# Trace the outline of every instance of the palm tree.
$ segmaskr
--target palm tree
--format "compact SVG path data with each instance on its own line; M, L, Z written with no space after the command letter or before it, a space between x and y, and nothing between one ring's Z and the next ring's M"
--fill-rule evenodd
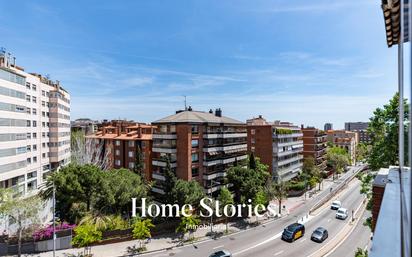
M79 224L80 225L86 224L90 224L94 225L96 229L100 231L104 231L109 228L109 227L113 222L112 217L113 219L113 217L102 214L104 213L98 212L93 212L88 214L83 218L82 218Z

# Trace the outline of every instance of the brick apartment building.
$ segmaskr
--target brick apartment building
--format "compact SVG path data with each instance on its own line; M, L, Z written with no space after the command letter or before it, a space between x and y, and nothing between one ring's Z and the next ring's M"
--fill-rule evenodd
M370 136L368 130L369 122L345 122L345 130L350 131L352 131L358 133L359 142L369 144L370 142Z
M169 159L172 169L178 178L186 180L196 180L204 187L206 193L213 193L219 190L224 184L224 179L227 169L238 162L247 158L247 138L246 127L244 123L221 115L222 111L218 109L214 112L211 110L207 112L194 111L190 106L187 110L181 111L177 111L176 114L163 118L151 123L157 127L153 135L153 173L152 178L157 182L153 188L153 191L161 194L164 193L162 186L163 176L166 165L166 160Z
M327 134L323 131L313 127L308 127L304 128L303 125L301 129L303 134L302 140L303 138L303 154L304 158L313 157L315 163L322 171L326 169L326 161L325 157L327 145Z
M248 151L259 157L262 162L263 163L269 166L273 179L277 180L279 179L284 181L289 180L298 175L301 170L303 163L303 154L302 156L303 148L302 133L300 128L288 122L284 122L276 121L272 123L267 122L261 115L257 118L254 118L247 121L248 143Z
M344 130L329 130L328 132L327 130L327 135L328 141L334 144L335 145L345 149L348 153L350 157L351 164L355 164L356 160L356 149L358 142L358 133Z
M152 165L151 161L152 149L152 135L155 127L147 124L121 120L114 120L110 122L106 121L103 125L99 125L99 131L94 134L86 137L88 138L97 140L96 145L103 147L102 158L108 158L108 168L126 168L132 170L134 169L136 161L136 154L140 151L143 161L143 166L146 178L151 180L152 172Z

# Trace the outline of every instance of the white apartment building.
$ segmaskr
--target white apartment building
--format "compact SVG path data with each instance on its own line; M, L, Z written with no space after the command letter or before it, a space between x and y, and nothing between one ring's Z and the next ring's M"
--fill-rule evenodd
M60 86L58 81L55 82L38 74L25 72L23 68L17 66L14 59L4 49L0 49L0 187L13 189L17 194L24 195L30 193L34 193L49 172L70 161L70 94Z

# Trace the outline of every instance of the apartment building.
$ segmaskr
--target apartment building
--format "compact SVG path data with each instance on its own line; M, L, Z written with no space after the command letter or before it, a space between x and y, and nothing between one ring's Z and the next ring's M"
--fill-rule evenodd
M303 125L301 129L303 135L302 140L303 138L303 154L304 158L312 157L315 161L315 164L322 170L326 170L326 161L325 157L327 145L327 134L323 131L313 127L308 127L304 128Z
M97 126L99 122L97 121L86 118L81 118L83 119L77 119L71 122L71 132L76 132L80 131L86 135L88 135L96 133L98 129L98 126Z
M358 133L359 142L362 143L369 144L371 139L368 131L369 122L345 122L345 130L350 131L352 131Z
M350 157L351 164L355 164L356 160L356 147L358 143L358 133L350 131L342 130L329 130L328 132L327 130L327 135L328 141L334 144L335 145L345 149L348 153Z
M222 116L222 109L216 109L215 113L211 110L208 112L194 111L190 106L187 110L177 111L176 114L151 122L157 127L153 135L153 179L158 182L152 190L160 194L164 193L162 185L164 171L168 158L172 169L178 178L186 180L196 180L205 188L205 192L211 194L218 191L224 184L224 179L227 169L247 158L247 138L246 127L244 123L228 117Z
M70 94L58 83L38 74L26 72L23 68L16 65L15 59L4 49L0 49L0 187L13 189L19 195L24 195L28 193L34 193L47 174L70 161Z
M248 151L260 158L263 163L269 166L269 170L271 170L273 179L285 181L289 180L297 176L302 169L303 161L303 149L302 132L300 128L288 122L284 122L276 121L272 123L268 122L261 116L248 120L247 121L248 145Z
M105 159L107 163L105 168L109 169L116 168L114 169L125 168L134 170L138 154L140 154L141 159L144 172L147 179L150 180L152 175L152 165L151 161L152 153L152 136L155 127L147 124L130 121L114 120L110 122L105 120L104 125L100 126L98 131L94 134L87 136L88 139L94 139L95 147L100 147L103 149L99 152L101 158Z
M333 130L333 124L331 123L325 123L324 126L324 131Z

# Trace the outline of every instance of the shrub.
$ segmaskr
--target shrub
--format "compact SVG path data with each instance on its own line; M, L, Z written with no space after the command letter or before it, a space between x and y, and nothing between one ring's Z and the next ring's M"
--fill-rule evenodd
M305 182L303 181L298 182L294 181L291 181L288 186L289 190L292 191L301 191L305 189Z
M84 247L89 245L102 239L102 232L96 229L94 225L86 223L75 228L75 235L73 239L72 240L73 245L79 246L80 247Z
M53 237L53 224L51 224L34 232L32 236L35 241L45 240L50 239ZM77 226L75 225L71 225L67 223L60 223L55 226L56 232L58 231L70 229L73 229Z

